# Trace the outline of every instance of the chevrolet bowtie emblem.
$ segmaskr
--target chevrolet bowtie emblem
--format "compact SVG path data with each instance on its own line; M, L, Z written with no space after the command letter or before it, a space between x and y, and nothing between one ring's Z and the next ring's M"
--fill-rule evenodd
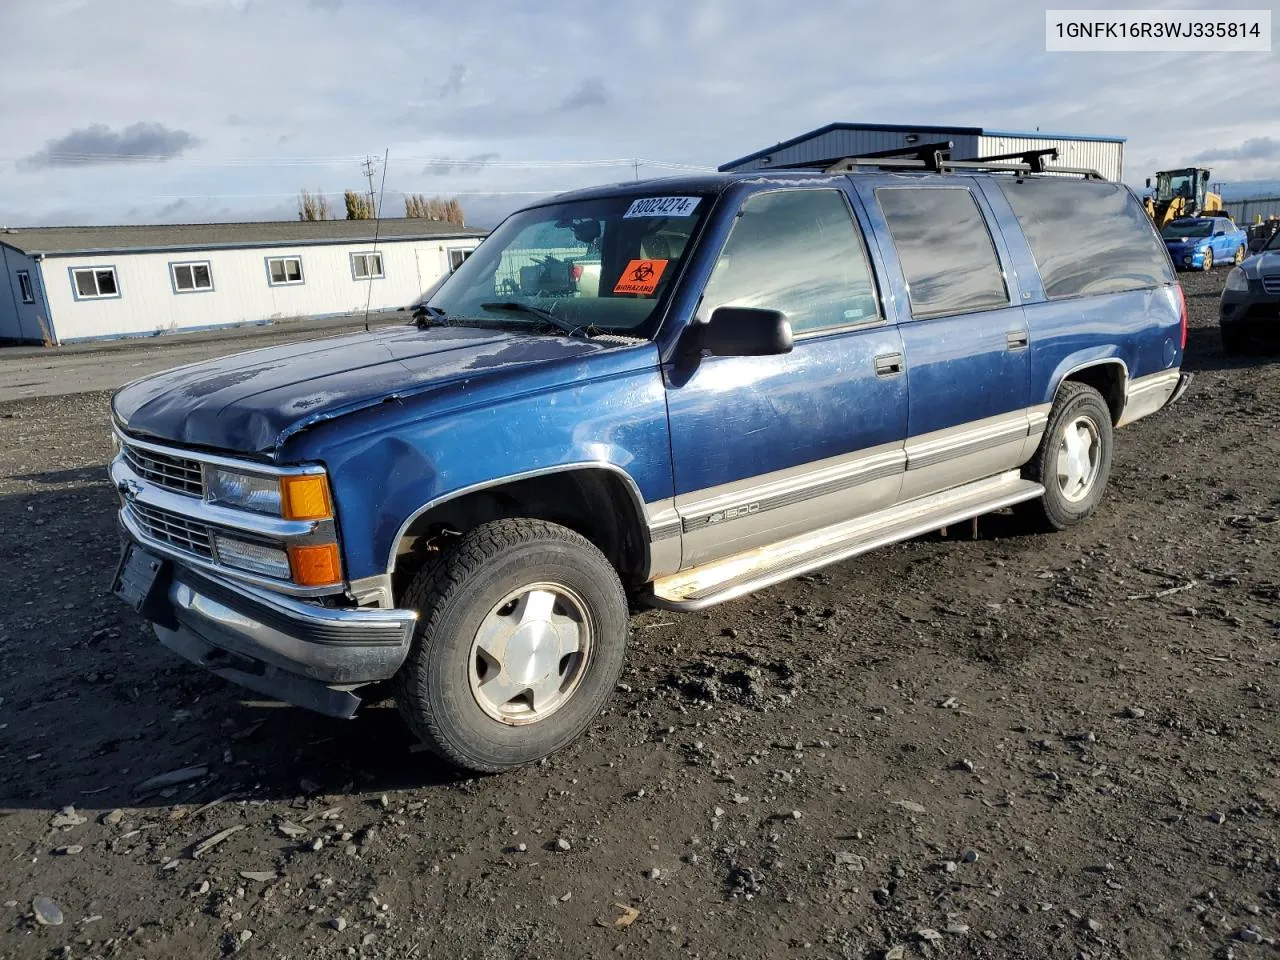
M117 488L121 495L130 500L135 499L141 492L141 485L130 479L122 479L117 483Z

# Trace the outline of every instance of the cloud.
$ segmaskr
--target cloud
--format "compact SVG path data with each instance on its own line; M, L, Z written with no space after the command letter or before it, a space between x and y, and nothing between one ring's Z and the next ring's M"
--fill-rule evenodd
M340 10L343 4L343 0L308 0L308 5L315 9L320 9L328 11L335 11Z
M427 165L422 172L426 174L444 176L453 173L478 173L487 167L491 162L500 158L500 154L495 152L485 152L471 155L461 161L450 158L443 158L439 161Z
M450 68L449 74L440 88L439 92L441 97L455 96L460 94L466 81L468 73L466 66L455 62Z
M25 169L89 165L132 160L168 160L199 144L201 140L187 131L170 129L159 123L137 122L117 132L101 123L74 130L62 137L49 140L42 149L22 159L18 164Z
M1280 139L1268 137L1249 138L1238 146L1211 150L1202 152L1191 158L1194 163L1222 161L1247 161L1280 158Z
M606 105L613 97L604 82L599 76L593 76L585 79L561 102L561 109L565 111L571 111Z

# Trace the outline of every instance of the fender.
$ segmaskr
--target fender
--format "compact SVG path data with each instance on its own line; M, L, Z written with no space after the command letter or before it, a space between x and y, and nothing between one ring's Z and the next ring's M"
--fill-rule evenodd
M399 544L417 519L434 509L459 498L484 490L496 488L531 478L591 470L607 472L622 480L628 494L633 515L642 531L649 528L643 498L635 481L624 469L604 461L582 461L511 474L457 489L436 497L422 505L404 520L393 539L388 553L385 571L388 576L394 572Z

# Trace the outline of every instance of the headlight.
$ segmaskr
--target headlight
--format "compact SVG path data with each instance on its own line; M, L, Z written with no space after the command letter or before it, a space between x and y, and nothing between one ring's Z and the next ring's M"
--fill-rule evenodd
M1242 268L1235 267L1228 273L1225 284L1225 290L1236 292L1247 292L1249 285L1249 281Z
M281 486L278 478L244 473L215 467L207 469L206 482L206 495L209 502L269 515L280 516L282 507Z
M206 473L206 495L209 502L292 520L324 520L332 517L332 507L326 476L322 473L277 477L248 473L212 466Z

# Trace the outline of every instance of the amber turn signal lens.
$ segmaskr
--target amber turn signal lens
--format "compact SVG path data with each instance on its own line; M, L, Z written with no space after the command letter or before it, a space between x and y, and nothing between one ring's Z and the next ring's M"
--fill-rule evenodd
M303 586L326 586L341 582L341 564L337 545L332 543L319 545L289 546L288 551L293 579L296 584Z
M332 517L332 511L326 477L322 474L286 476L281 479L281 487L283 515L286 520L322 520Z

